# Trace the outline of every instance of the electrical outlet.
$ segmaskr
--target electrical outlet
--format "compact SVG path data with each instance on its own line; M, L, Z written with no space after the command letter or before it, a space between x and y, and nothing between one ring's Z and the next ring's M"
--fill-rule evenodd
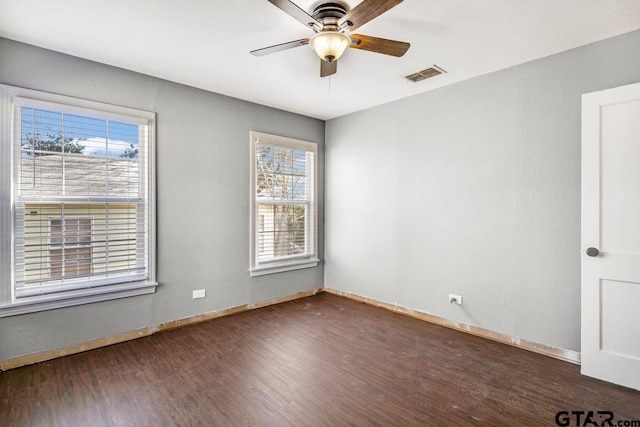
M462 296L457 295L453 294L449 294L449 302L453 304L454 303L460 305L462 305Z
M195 299L204 298L206 295L206 291L205 289L201 289L199 290L194 290L193 293L193 299Z

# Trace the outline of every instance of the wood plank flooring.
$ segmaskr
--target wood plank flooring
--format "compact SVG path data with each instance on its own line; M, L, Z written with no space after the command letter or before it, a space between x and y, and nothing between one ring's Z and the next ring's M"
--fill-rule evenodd
M0 373L0 426L415 426L457 426L476 425L499 426L555 426L558 411L610 411L615 415L613 426L619 420L640 420L640 393L579 375L578 366L403 316L324 292L316 296L214 320L91 351ZM565 425L578 425L574 416ZM594 412L594 420L599 423L604 419Z

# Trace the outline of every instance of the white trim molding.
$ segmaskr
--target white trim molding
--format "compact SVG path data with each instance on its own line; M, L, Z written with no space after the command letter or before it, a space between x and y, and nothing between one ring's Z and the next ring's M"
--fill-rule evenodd
M126 107L0 84L0 137L0 285L0 317L16 315L152 293L156 290L156 232L155 113ZM131 231L127 241L136 245L125 262L135 262L135 266L121 264L105 261L101 271L51 275L49 254L37 248L51 243L51 229L39 225L43 218L51 217L50 206L61 207L53 216L66 217L93 216L88 212L96 205L108 206L109 202L136 205L136 216L127 223ZM61 143L58 148L37 149L34 135L31 152L24 149L29 129L35 136L42 130L60 133L61 138L70 138L74 131L79 132L78 141L103 138L106 151L109 142L116 141L118 133L108 126L114 122L136 129L139 134L118 142L136 144L135 157L118 156L118 151L101 154L94 152L75 153L61 148L66 142ZM97 175L109 190L98 190L86 184L87 166L103 159L105 163L117 161L133 163L132 173L120 181L123 188L121 193L115 192L115 181L103 167ZM33 183L23 178L20 172L26 159L32 159L33 170L46 164L50 171L62 171L63 180L53 173L46 176L33 172ZM88 125L88 121L104 123L104 129L99 131ZM27 212L27 207L36 203L48 207ZM89 263L94 266L95 256L93 251L89 258L84 258L85 266ZM70 183L82 183L78 191L71 190ZM67 214L61 213L67 205L76 206ZM107 248L108 239L95 237ZM82 166L67 166L66 158L75 159L71 164ZM102 259L108 260L111 253L106 249ZM103 234L109 232L111 225L103 225ZM42 191L41 181L49 185ZM66 232L62 226L60 233L67 237ZM110 224L106 213L104 224Z
M250 131L250 186L251 190L250 215L250 277L316 267L320 261L317 256L318 238L318 203L317 180L318 148L316 143L253 131ZM293 237L288 235L279 242L277 236L284 234L278 224L282 216L294 222ZM299 216L304 222L297 223L296 213L300 209L304 209L304 215ZM303 232L297 228L301 223L304 228ZM287 208L284 213L280 210L283 206ZM283 248L284 254L277 253Z

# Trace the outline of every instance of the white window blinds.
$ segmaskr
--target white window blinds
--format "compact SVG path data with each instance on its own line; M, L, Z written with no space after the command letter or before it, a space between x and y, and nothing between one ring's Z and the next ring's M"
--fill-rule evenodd
M252 184L254 197L252 209L253 237L252 270L269 269L270 265L280 266L288 264L292 265L311 260L316 264L316 161L317 149L314 143L273 136L253 132L252 137Z
M148 123L144 119L26 99L16 98L14 102L14 290L16 298L148 279L148 255L149 247L148 224Z

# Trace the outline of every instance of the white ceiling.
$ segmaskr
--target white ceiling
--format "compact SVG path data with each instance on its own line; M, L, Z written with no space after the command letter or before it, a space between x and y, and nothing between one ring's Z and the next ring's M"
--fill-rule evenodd
M350 48L338 62L338 74L325 78L319 78L320 61L308 45L262 57L250 55L251 50L311 36L313 32L265 0L54 0L1 0L0 5L0 36L254 102L321 119L333 118L573 48L640 28L640 0L407 0L355 31L361 34L410 42L412 47L401 59ZM449 73L414 84L404 79L405 75L427 68L433 64L445 69ZM311 11L317 0L295 0L301 8ZM345 1L353 8L360 0Z

